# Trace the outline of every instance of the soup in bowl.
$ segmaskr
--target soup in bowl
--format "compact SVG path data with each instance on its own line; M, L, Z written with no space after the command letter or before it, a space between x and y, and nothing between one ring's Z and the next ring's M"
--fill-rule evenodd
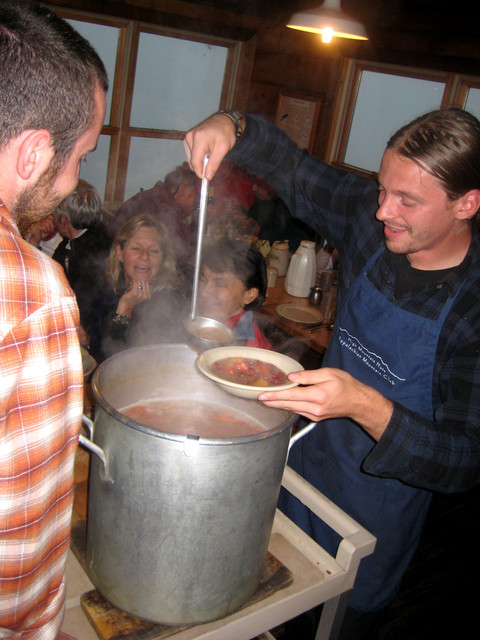
M266 391L288 389L298 385L288 380L288 374L297 371L304 370L298 362L286 355L270 350L252 347L236 346L227 346L207 350L197 358L197 366L202 373L215 382L230 394L255 400L261 392Z

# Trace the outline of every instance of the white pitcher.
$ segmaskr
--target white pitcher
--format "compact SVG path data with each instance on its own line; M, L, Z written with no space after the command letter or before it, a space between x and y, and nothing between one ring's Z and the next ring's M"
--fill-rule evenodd
M290 295L297 297L308 297L311 287L314 286L316 277L316 264L315 245L314 241L302 240L295 254L292 256L285 280L285 291Z
M276 268L279 276L285 276L286 274L290 259L289 244L288 239L283 241L275 241L268 255L268 266L272 266Z

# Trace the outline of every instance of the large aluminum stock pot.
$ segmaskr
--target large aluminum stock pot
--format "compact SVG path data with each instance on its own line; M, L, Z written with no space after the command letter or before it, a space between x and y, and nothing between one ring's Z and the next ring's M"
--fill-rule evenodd
M129 349L108 359L97 368L92 380L92 389L96 402L95 419L90 440L82 436L81 443L93 451L90 480L87 532L87 571L94 585L113 605L133 615L150 621L176 625L205 622L225 616L239 608L257 589L262 574L295 415L289 412L268 408L257 402L231 396L197 371L195 365L196 353L185 345L161 345ZM127 418L119 410L131 404L153 398L179 401L187 407L205 401L234 409L261 423L266 430L256 434L237 438L199 438L155 430Z

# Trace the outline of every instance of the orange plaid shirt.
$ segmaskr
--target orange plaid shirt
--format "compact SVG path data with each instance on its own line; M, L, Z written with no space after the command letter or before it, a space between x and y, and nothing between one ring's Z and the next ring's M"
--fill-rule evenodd
M83 397L83 378L81 356L77 337L78 311L74 296L59 265L23 240L7 210L0 200L0 638L39 640L54 640L62 621L65 597L64 568L69 545L73 490L73 467L81 421Z

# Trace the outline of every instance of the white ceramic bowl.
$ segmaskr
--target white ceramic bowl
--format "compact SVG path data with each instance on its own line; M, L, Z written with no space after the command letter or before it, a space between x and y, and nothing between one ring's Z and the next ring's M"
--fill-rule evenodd
M226 346L207 350L197 358L197 365L200 371L206 376L214 381L226 391L233 395L250 399L257 399L258 395L265 391L275 391L288 389L297 386L297 383L289 382L282 385L263 387L241 384L228 381L219 377L210 371L212 364L218 360L230 357L238 357L254 359L273 364L283 371L286 374L305 369L297 361L283 354L270 350L252 347L240 346Z

